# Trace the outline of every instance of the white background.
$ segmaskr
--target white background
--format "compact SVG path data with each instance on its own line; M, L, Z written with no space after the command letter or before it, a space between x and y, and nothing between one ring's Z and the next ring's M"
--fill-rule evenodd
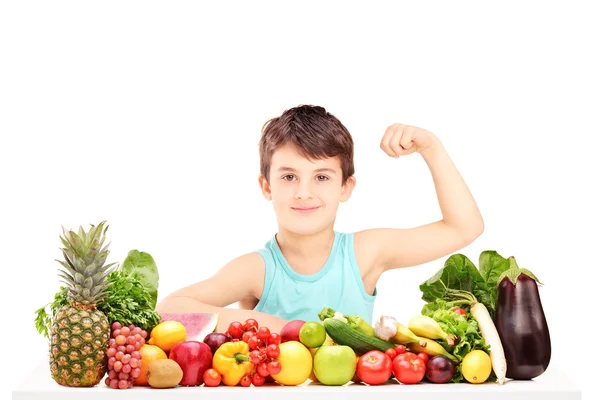
M599 107L598 16L589 5L571 1L560 3L503 2L494 6L471 2L421 2L412 5L389 3L307 2L285 5L275 2L220 2L209 6L188 2L153 2L4 2L0 9L0 77L2 302L6 313L2 333L8 382L19 384L36 365L47 357L47 342L34 329L34 311L51 300L58 287L59 234L62 225L72 229L107 219L112 261L122 261L131 248L152 253L160 269L159 299L185 284L207 278L231 258L262 246L277 229L271 205L261 197L257 180L259 170L257 145L262 124L286 109L304 103L322 105L339 118L355 137L357 188L350 202L341 207L335 229L348 232L372 227L409 227L439 219L440 214L428 169L418 154L397 160L387 157L378 146L387 125L397 122L424 127L438 135L473 192L486 222L485 234L461 252L476 262L481 251L492 248L505 256L514 255L521 266L532 270L545 284L540 290L553 341L552 361L590 394L597 376L597 331L590 327L599 315L591 292L598 290L598 161ZM418 285L443 265L443 258L426 265L387 273L381 280L374 315L391 314L405 322L423 306Z

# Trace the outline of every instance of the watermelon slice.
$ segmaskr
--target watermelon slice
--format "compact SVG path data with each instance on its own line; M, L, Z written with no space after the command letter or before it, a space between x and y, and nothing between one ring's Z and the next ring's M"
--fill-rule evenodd
M218 323L219 313L161 313L161 322L168 321L177 321L184 325L186 332L186 341L197 341L202 342L207 335L215 331Z

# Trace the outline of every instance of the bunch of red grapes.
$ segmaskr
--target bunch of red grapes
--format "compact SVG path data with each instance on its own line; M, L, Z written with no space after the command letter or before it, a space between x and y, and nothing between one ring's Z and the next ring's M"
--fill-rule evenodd
M108 376L105 381L106 385L114 389L127 389L132 387L134 381L140 374L140 369L142 361L142 356L140 352L141 346L145 344L145 340L149 333L134 325L124 326L118 322L113 322L111 326L112 336L109 340L109 346L106 352L108 359Z
M255 386L262 386L267 381L273 381L272 375L278 374L281 370L281 365L278 359L280 352L279 345L282 339L278 333L271 333L269 329L265 326L260 327L257 321L253 319L247 319L244 324L236 321L231 323L228 328L226 335L230 337L232 342L242 340L247 343L250 349L250 362L256 366L252 373L241 380L240 385L245 386L252 384Z

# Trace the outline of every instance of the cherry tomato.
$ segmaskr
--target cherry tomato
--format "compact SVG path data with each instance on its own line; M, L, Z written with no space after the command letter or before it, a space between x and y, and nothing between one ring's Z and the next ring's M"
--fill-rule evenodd
M421 353L418 353L417 357L421 359L427 364L428 360L429 362L429 356L425 353L423 352L419 352Z
M251 386L252 380L250 376L251 375L247 375L243 376L239 383L240 383L240 386L247 387Z
M269 374L266 363L260 363L256 368L256 372L260 375L264 377L267 377Z
M256 335L254 331L247 331L243 333L242 340L247 343L250 338Z
M238 339L242 337L243 333L243 327L241 323L237 321L234 321L229 325L228 330L229 334L233 337L231 338L236 338Z
M281 338L279 334L277 333L271 333L268 338L267 340L267 344L272 344L279 345L281 342Z
M246 320L243 326L243 330L247 332L255 332L258 330L259 326L258 322L254 319L251 318Z
M280 361L272 361L267 364L267 371L268 371L270 375L277 375L280 371L281 373L281 364L278 362Z
M460 307L456 307L452 309L452 311L460 315L466 316L468 314Z
M387 354L387 350L385 354L377 350L373 350L362 355L357 362L357 369L356 371L359 378L364 382L370 385L379 385L388 381L392 373L392 359Z
M247 343L248 343L249 348L253 350L258 349L259 345L259 341L257 337L255 336L251 336L253 337L249 338Z
M419 382L424 378L426 371L426 363L414 353L410 352L398 355L393 361L393 371L394 375L399 382L405 384L415 384Z
M259 340L265 343L266 343L268 339L271 334L270 329L264 326L262 328L261 326L258 330L257 336Z
M264 385L265 381L265 377L264 377L257 373L254 373L252 376L252 384L255 386L260 386Z
M251 363L257 365L261 363L260 354L261 353L257 350L254 350L250 352Z
M406 353L406 347L403 345L396 345L395 350L397 355Z
M280 350L278 346L279 345L272 344L270 345L268 345L266 349L266 356L270 358L278 358L280 354Z
M385 352L386 355L392 360L396 357L397 353L396 353L395 349L387 349Z
M204 372L203 377L204 382L207 387L214 387L218 386L221 382L222 378L219 372L214 369L210 368L211 369L208 369Z

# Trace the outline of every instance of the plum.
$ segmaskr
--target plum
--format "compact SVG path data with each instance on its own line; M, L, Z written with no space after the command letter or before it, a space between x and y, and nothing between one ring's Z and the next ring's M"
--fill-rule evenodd
M454 375L456 371L456 367L452 361L448 358L442 355L438 355L433 357L428 361L426 371L426 376L428 380L434 383L446 383L450 381Z
M213 355L220 346L225 343L230 341L229 337L226 334L214 332L209 334L204 338L203 342L208 345L211 349Z

